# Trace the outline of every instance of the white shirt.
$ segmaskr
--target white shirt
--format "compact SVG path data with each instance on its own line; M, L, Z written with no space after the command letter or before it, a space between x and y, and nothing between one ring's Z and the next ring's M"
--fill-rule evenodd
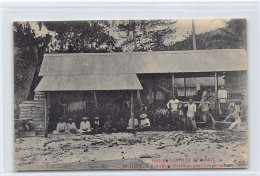
M193 117L195 115L196 109L196 104L195 103L189 104L189 102L187 106L188 106L187 116L189 117Z
M172 100L172 99L167 103L167 107L170 108L171 105L171 110L176 111L178 111L178 104L176 104L180 102L179 101L178 99Z
M140 124L142 126L150 126L150 120L147 118L143 119L141 119Z
M218 99L227 99L227 91L225 90L218 90Z
M202 111L205 112L209 111L210 105L210 103L206 101L207 102L203 101L199 106L199 109L200 107Z
M134 125L133 123L133 119L131 118L130 117L128 126L131 130L133 127L134 126L138 126L138 124L139 124L137 119L135 117L134 120Z
M84 122L83 120L80 124L80 129L83 130L90 130L91 129L90 122L88 121Z
M67 130L67 126L65 122L61 123L58 123L57 126L56 130L58 131L65 130L63 131Z
M76 129L76 126L74 122L70 123L67 123L67 129L69 130Z

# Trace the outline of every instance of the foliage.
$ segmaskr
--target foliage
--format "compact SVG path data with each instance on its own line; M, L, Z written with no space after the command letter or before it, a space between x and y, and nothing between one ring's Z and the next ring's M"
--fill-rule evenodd
M222 28L212 31L196 35L196 44L197 50L219 49L246 49L247 44L246 33L247 26L246 25L246 20L244 19L233 19L229 21L226 21L226 27ZM191 50L193 49L192 42L192 35L188 33L188 37L182 41L179 41L174 44L170 45L167 50Z
M106 21L69 21L53 22L49 21L44 23L48 30L54 31L56 33L55 38L55 42L50 45L49 52L64 53L74 53L105 52L120 51L120 48L115 46L116 42L115 38L113 36L109 35L109 31L107 29L111 25Z
M21 103L24 99L28 98L28 95L30 91L30 87L34 77L35 73L39 68L43 57L43 53L44 53L48 44L51 39L51 35L37 36L34 31L28 22L22 23L14 22L13 27L14 33L14 69L15 67L14 74L14 79L15 91L17 95L15 95L16 102L17 104Z
M116 29L120 33L120 38L122 41L121 47L126 49L126 51L162 51L166 49L166 39L174 40L174 34L176 31L176 27L175 29L174 25L177 21L167 20L121 20L123 21L114 22L115 25L117 23Z

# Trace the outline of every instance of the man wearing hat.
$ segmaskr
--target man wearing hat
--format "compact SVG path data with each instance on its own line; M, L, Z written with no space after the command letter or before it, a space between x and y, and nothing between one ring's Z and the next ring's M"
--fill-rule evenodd
M149 130L150 128L150 121L147 116L147 114L141 114L140 117L141 118L140 123L140 129L143 130Z
M93 128L93 132L94 134L98 134L102 132L102 129L100 125L99 117L97 116L95 116L94 119Z
M78 133L76 126L72 119L73 118L69 118L68 120L69 122L67 124L67 128L70 133L74 134Z
M67 132L67 126L63 118L59 118L59 121L57 125L56 130L53 131L53 134L62 134L66 132Z
M229 106L230 112L230 114L225 118L224 122L225 122L229 119L233 119L235 120L230 126L228 129L230 131L232 131L234 127L238 127L241 122L240 115L239 117L239 112L235 111L235 107L231 105Z
M92 131L91 126L89 121L89 117L84 116L83 118L82 116L82 122L80 123L80 127L79 132L82 133L87 134L85 133L90 133Z

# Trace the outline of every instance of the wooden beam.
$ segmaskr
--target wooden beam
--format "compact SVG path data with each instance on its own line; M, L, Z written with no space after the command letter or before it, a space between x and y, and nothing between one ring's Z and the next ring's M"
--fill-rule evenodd
M216 71L214 77L215 91L215 119L218 120L218 94L217 96L218 92L218 84L217 73Z
M47 101L47 93L45 92L44 106L45 114L44 119L45 117L44 121L45 119L45 123L43 124L45 124L44 129L45 127L44 132L46 139L48 136L48 129L47 120L48 116Z

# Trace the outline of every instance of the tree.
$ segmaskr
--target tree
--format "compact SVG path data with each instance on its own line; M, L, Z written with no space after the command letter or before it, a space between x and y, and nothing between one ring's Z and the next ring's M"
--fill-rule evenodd
M121 21L113 21L114 26L117 25L115 30L119 33L120 39L124 42L121 42L121 47L125 49L127 51L154 51L165 50L166 48L165 42L167 38L168 39L173 40L174 38L174 34L176 31L176 27L175 29L174 25L177 21L167 20L123 20Z
M246 49L247 44L246 41L246 20L242 19L233 19L229 21L225 21L226 25L225 27L221 28L208 32L196 35L196 40L197 50L221 49ZM168 50L191 50L193 49L192 44L192 35L188 33L187 32L187 36L184 40L176 42L168 47Z
M116 42L115 38L109 35L109 31L106 29L111 25L106 21L69 21L53 22L47 21L49 22L43 22L46 27L50 30L56 33L55 37L55 41L50 47L49 52L68 53L79 53L84 52L82 53L97 52L105 52L120 51L120 48L115 46Z
M39 68L43 58L43 54L46 50L51 39L51 36L48 34L40 35L36 35L35 30L31 28L31 24L28 22L17 22L13 23L14 45L14 74L15 96L15 101L16 105L29 98L30 99L31 86L33 82L35 77L35 73L38 73ZM34 23L38 26L38 21Z
M228 38L226 39L231 41L230 42L234 44L238 48L242 48L246 49L247 47L247 23L246 19L232 19L228 21L226 21L226 28L223 28L222 30L223 34Z

